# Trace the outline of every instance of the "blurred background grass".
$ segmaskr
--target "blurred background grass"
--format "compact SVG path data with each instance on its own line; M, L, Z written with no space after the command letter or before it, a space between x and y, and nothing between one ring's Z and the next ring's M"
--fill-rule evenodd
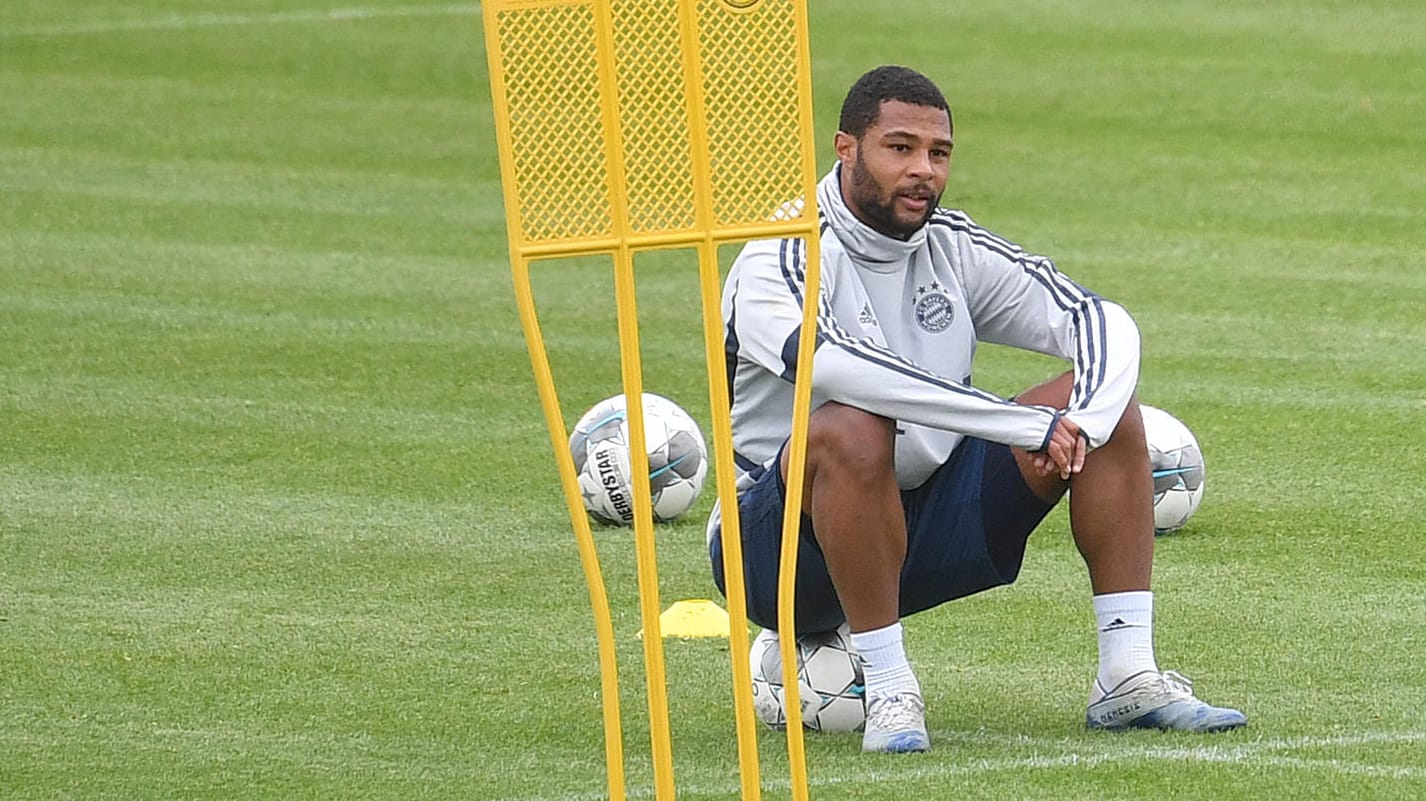
M600 798L605 789L593 627L510 288L478 5L66 0L0 6L0 651L0 793L9 798ZM1090 736L1081 724L1094 647L1082 570L1060 512L1036 535L1021 583L912 619L907 636L929 700L937 751L913 762L858 757L853 736L808 738L814 797L1223 798L1418 798L1424 791L1423 453L1415 444L1425 400L1419 121L1426 110L1426 11L1411 3L1118 3L879 4L817 0L812 9L818 136L829 142L844 87L876 63L905 62L940 81L956 110L957 158L945 200L1133 311L1146 335L1142 398L1183 418L1203 442L1209 474L1205 506L1185 530L1158 543L1160 661L1196 677L1205 696L1249 711L1251 728L1225 737ZM619 388L608 265L579 260L539 266L535 283L568 419ZM681 798L736 797L726 645L672 641L668 658ZM707 420L695 280L686 254L658 254L638 262L647 384ZM616 529L599 538L621 643L631 790L642 798L649 787L630 542ZM711 594L700 521L712 494L686 519L659 532L664 600ZM976 378L1007 394L1058 369L1042 359L987 348ZM760 745L770 797L787 797L782 737L766 732Z

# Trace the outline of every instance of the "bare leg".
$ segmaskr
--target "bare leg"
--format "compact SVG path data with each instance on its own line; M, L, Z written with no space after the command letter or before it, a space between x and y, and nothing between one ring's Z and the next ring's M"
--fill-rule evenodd
M826 403L811 413L802 511L812 517L816 537L852 634L852 643L862 661L865 684L866 716L863 733L862 751L895 753L925 751L930 747L920 686L906 658L899 618L900 573L907 554L907 533L894 466L895 423L891 420L837 403ZM789 460L785 454L781 466L785 479Z
M905 522L894 470L894 421L831 401L814 410L810 420L807 458L802 509L814 519L816 537L828 566L830 576L853 632L868 631L890 625L899 620L899 578L907 548ZM786 480L789 456L784 452L781 468Z
M1018 466L1033 491L1046 500L1058 499L1072 485L1070 519L1073 538L1088 568L1092 589L1095 595L1149 589L1152 571L1153 547L1152 478L1137 397L1128 405L1109 441L1086 456L1084 469L1069 482L1036 471L1026 453L1015 451ZM1016 398L1019 402L1061 408L1068 402L1073 376L1068 373L1027 390Z

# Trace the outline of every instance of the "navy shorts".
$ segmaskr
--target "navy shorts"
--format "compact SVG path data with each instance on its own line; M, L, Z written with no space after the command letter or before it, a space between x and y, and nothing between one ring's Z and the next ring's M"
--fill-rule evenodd
M968 436L922 486L901 493L908 536L907 553L900 580L900 614L904 617L954 599L1013 582L1019 574L1028 537L1055 505L1039 499L1025 482L1008 447ZM764 628L777 629L777 598L785 488L780 469L772 468L740 496L739 508L742 531L748 618ZM798 632L832 630L846 620L808 517L803 514L796 572L794 619ZM713 572L718 589L726 596L720 530L709 545Z

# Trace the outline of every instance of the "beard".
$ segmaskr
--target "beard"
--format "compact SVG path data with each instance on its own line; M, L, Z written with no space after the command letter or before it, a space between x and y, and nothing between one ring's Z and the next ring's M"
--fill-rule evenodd
M930 200L925 211L916 218L908 220L897 215L895 204L897 199L903 192L886 190L866 168L860 152L858 152L850 176L850 194L853 212L870 227L882 234L904 240L908 238L924 226L939 204L941 193L934 195ZM922 195L928 186L918 185L910 190Z

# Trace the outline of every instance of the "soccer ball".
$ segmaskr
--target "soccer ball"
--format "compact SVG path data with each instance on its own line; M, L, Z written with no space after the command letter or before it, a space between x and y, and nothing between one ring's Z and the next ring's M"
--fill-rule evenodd
M1163 535L1181 528L1198 509L1204 493L1205 463L1198 442L1186 425L1169 413L1158 408L1140 404L1143 419L1153 478L1153 493L1155 535Z
M800 706L804 728L820 731L860 731L865 723L864 679L859 657L851 647L849 627L845 623L837 630L799 636L797 645ZM780 645L776 631L762 630L750 646L750 655L755 714L762 722L775 729L786 729L786 717Z
M629 479L631 469L630 432L624 395L620 394L595 404L578 420L570 439L570 446L585 507L591 516L608 525L630 525L634 515L633 491ZM697 500L703 488L708 468L707 448L700 429L686 411L667 398L651 393L643 393L646 444L648 448L651 490L654 518L661 523L671 521L688 511Z

